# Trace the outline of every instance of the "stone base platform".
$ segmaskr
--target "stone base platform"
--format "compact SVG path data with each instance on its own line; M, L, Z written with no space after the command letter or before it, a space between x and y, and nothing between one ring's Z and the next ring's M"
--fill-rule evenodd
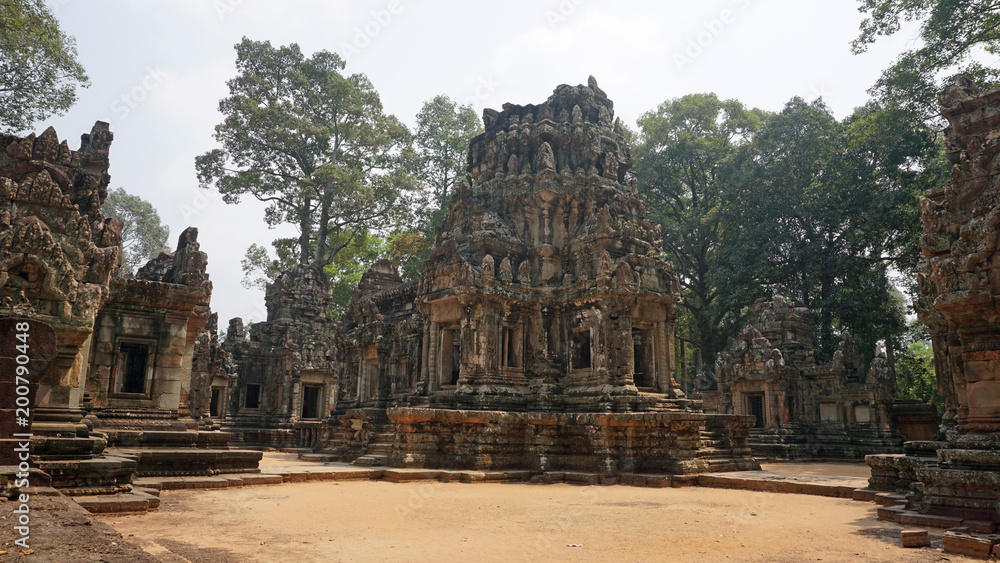
M128 457L136 460L136 473L139 477L156 476L177 476L214 475L222 473L259 473L258 464L262 456L262 452L249 450L185 448L108 448L107 455Z
M792 493L853 499L856 490L868 484L866 479L858 478L822 475L805 475L782 473L771 471L741 471L737 472L701 474L697 476L697 485L705 487L752 490L771 492Z
M654 474L686 475L722 471L754 470L760 467L745 443L752 417L712 415L689 411L608 413L491 411L402 407L386 409L381 416L355 416L340 425L344 435L339 441L339 452L332 448L316 453L327 454L341 453L343 461L363 460L368 467L383 464L387 467L488 471L581 472L601 475Z

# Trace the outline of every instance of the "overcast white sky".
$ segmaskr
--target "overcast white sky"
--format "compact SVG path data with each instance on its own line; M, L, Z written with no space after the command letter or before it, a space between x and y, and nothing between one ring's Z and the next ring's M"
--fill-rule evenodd
M261 205L249 199L236 206L224 204L216 193L198 188L193 158L215 147L212 128L221 120L217 102L228 93L225 82L234 75L235 45L244 36L281 45L297 42L306 54L325 49L347 55L347 73L366 73L379 92L386 110L412 127L422 103L440 93L473 105L477 112L506 103L542 103L558 84L584 84L591 73L615 103L616 114L634 128L637 117L666 100L694 92L713 92L767 110L779 110L793 95L812 100L821 95L840 119L868 100L866 89L916 36L914 27L878 43L864 55L852 56L849 47L862 19L853 0L716 0L694 1L508 0L501 2L390 0L359 1L175 0L48 0L65 31L76 38L80 59L93 82L68 114L36 126L39 132L51 123L74 150L96 120L109 121L116 138L111 149L111 184L152 202L171 231L171 247L187 225L198 226L215 288L212 303L223 329L232 316L259 321L265 315L262 292L242 289L240 260L250 243L268 245L280 232L267 230Z

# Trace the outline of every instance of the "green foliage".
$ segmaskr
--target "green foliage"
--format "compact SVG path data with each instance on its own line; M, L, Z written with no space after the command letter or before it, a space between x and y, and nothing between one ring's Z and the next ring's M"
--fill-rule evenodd
M770 117L751 142L742 147L725 174L731 214L725 221L727 228L718 266L724 281L719 290L736 306L753 298L777 293L796 298L819 313L818 345L827 355L835 351L840 330L850 330L867 362L873 357L877 340L897 337L904 329L903 314L889 279L890 268L911 275L918 256L919 199L924 190L943 181L938 167L939 147L929 129L914 128L903 110L889 110L870 104L839 123L819 100L810 105L796 97L779 113Z
M323 270L331 284L332 298L327 316L337 321L350 303L354 291L364 274L375 261L389 253L389 246L385 238L367 235L355 239L354 243L346 248L338 254L332 263Z
M373 233L384 233L410 221L414 184L414 157L409 130L393 116L384 114L378 94L364 74L342 75L345 64L337 54L321 50L307 59L296 44L275 48L268 42L256 42L245 38L237 46L237 76L228 82L230 95L218 105L225 121L216 126L215 137L222 147L195 158L201 187L215 186L227 203L238 203L245 194L269 204L264 217L268 225L295 224L300 237L275 241L279 264L275 265L259 247L250 247L243 269L258 268L265 278L274 275L274 268L296 263L310 264L322 269L336 262L338 255L363 242Z
M13 132L27 130L36 122L54 114L62 115L76 102L76 87L89 87L89 80L82 66L77 60L75 40L63 33L50 9L40 0L0 0L0 129Z
M439 95L424 103L417 115L417 131L415 137L416 151L420 161L420 179L423 186L429 190L433 197L432 208L440 208L446 201L455 182L464 176L466 169L466 156L470 139L484 132L483 126L471 106L460 106L445 95Z
M123 225L122 237L123 257L118 274L134 273L140 267L160 253L169 251L167 244L169 236L169 227L161 224L159 215L152 205L138 196L129 194L122 187L110 191L101 208L103 215L118 219Z
M730 204L719 176L722 168L739 146L749 141L760 126L763 116L760 110L746 108L736 100L719 100L715 94L693 94L663 102L656 110L643 114L639 121L640 135L633 144L634 172L638 180L640 193L650 203L650 217L662 226L664 249L680 280L689 314L689 337L699 346L706 361L711 361L724 347L729 336L738 330L739 315L734 315L735 307L720 300L716 255L723 240L725 211Z
M483 132L483 126L471 106L461 106L445 95L439 95L424 103L417 115L417 130L415 141L420 183L426 197L421 206L418 225L394 234L392 258L401 269L401 273L405 279L414 279L422 273L423 264L428 258L435 242L436 229L442 224L450 206L454 186L465 176L468 146L471 139Z
M859 10L868 16L862 23L860 36L851 44L855 53L862 53L881 36L889 36L900 30L902 22L921 21L920 35L922 44L903 53L895 63L884 72L871 91L881 103L902 108L923 121L937 117L936 96L948 75L960 72L968 74L982 86L995 86L1000 80L1000 70L984 66L974 59L983 52L993 56L1000 54L1000 0L862 0Z
M926 343L926 329L917 322L911 326L904 343L906 347L902 353L896 355L896 368L898 397L909 399L918 399L928 403L934 404L940 414L944 413L944 399L938 395L932 348Z

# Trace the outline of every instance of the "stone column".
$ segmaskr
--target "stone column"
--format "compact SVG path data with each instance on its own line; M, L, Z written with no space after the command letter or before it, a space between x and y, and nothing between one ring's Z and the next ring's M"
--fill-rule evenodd
M428 391L436 391L440 386L440 352L441 348L440 337L440 323L433 321L430 323L429 336L429 343L428 374L427 387Z

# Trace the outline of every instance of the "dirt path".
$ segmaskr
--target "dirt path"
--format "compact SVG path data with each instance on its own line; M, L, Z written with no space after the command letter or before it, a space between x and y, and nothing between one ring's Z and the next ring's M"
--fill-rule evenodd
M687 561L827 561L972 561L931 548L905 550L898 546L898 526L877 521L873 504L821 497L701 488L650 489L621 486L585 487L566 485L352 482L311 482L217 491L165 492L160 510L147 515L101 519L164 561L220 562L271 561ZM934 545L940 547L940 531Z

